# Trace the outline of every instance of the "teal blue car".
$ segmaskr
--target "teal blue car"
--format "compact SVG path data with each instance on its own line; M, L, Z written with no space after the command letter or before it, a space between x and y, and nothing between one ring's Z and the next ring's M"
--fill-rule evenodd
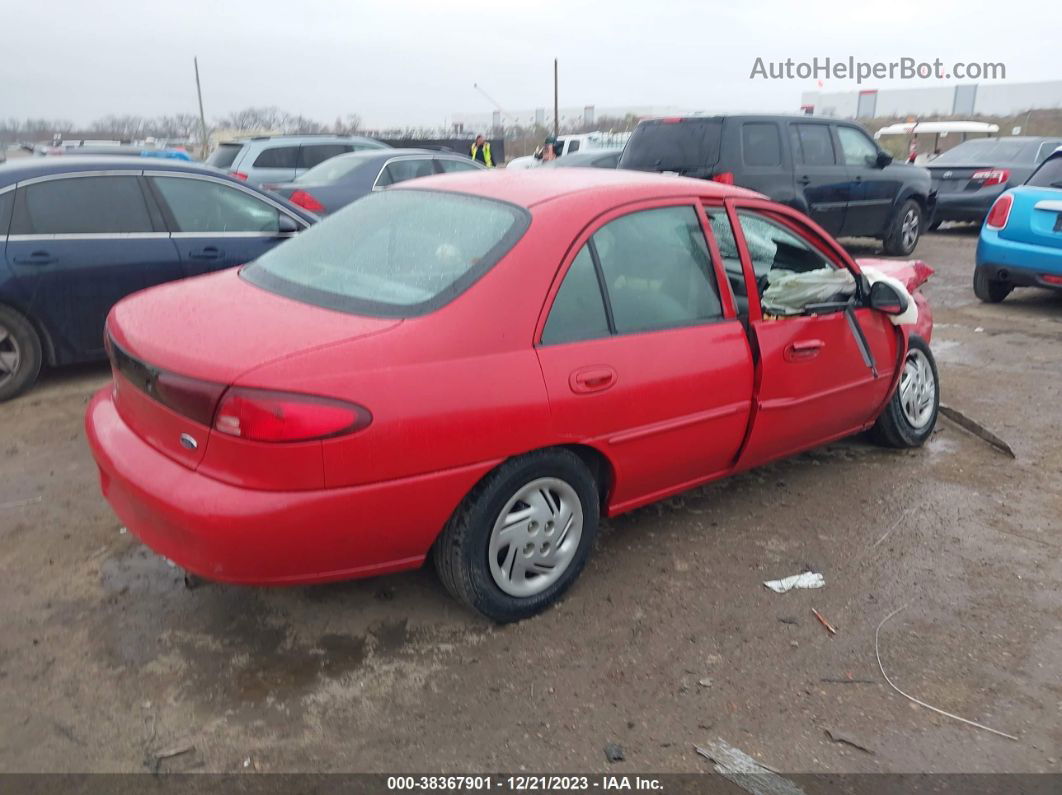
M982 226L977 248L973 287L978 299L990 303L1002 302L1016 287L1034 287L1062 289L1062 147L1058 147L1033 173L1023 185L1006 191L993 204Z

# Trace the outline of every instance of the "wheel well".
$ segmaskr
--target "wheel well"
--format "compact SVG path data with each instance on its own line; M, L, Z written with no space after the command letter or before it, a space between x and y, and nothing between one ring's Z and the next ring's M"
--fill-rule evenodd
M590 470L598 486L602 512L604 516L606 506L613 487L615 478L613 466L606 456L598 450L587 445L574 444L570 445L562 445L561 448L572 452L579 457Z
M37 334L41 342L43 362L50 366L54 366L56 357L54 344L47 330L39 320L31 314L13 305L4 303L0 303L0 305L22 316L32 327Z

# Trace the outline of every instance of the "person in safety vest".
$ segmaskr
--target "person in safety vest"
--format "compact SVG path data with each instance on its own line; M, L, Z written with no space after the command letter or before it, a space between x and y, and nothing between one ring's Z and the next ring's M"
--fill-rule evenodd
M481 163L488 168L494 168L494 163L492 159L490 144L485 139L483 135L477 135L470 149L470 155L472 159Z

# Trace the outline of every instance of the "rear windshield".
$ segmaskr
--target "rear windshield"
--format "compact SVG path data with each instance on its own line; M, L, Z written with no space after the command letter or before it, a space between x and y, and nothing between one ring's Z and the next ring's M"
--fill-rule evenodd
M959 165L991 165L1021 162L1032 162L1032 154L1036 150L1025 142L1008 141L1004 139L987 138L967 141L943 153L931 161L932 165L954 164Z
M319 184L328 184L341 179L368 161L369 157L377 157L376 152L367 157L359 155L342 155L329 159L306 171L295 179L295 182Z
M680 121L654 120L643 122L636 127L620 159L620 168L656 171L671 171L686 174L696 170L703 170L716 164L719 159L722 120L707 119L684 119Z
M369 315L408 317L432 311L458 296L495 264L517 242L531 220L526 210L505 203L457 193L408 189L381 191L360 199L289 241L269 251L242 271L243 277L254 284L293 299L333 309Z
M1058 155L1050 158L1043 162L1027 181L1027 185L1038 187L1062 188L1062 155Z
M222 143L208 158L206 163L220 169L226 169L230 167L243 147L243 144L233 143Z

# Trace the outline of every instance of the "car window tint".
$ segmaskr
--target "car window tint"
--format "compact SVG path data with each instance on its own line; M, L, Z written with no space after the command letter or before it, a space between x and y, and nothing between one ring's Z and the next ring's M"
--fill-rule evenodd
M542 344L554 344L606 337L610 332L600 286L588 246L583 247L571 265L555 298L542 337Z
M1039 187L1062 188L1062 155L1047 159L1030 177L1026 184L1032 186ZM0 213L0 218L2 218L2 213Z
M855 128L844 126L838 126L837 130L846 165L866 166L871 165L875 162L877 155L877 148L865 134Z
M667 207L633 213L614 220L595 232L592 239L597 250L617 333L632 332L680 326L721 317L722 312L704 236L694 207Z
M153 228L138 178L132 176L117 176L84 177L50 180L25 186L19 189L21 206L17 206L12 227L12 234L111 234L152 232Z
M482 170L471 161L467 161L452 159L438 159L437 161L441 169L445 173Z
M781 145L778 127L775 123L749 122L742 125L742 150L744 163L749 166L758 166L765 167L781 165Z
M1031 160L1035 152L1034 146L1031 152L1024 142L997 138L982 138L965 141L939 155L933 162L933 166L950 164L963 165L995 165ZM1028 150L1027 158L1022 156Z
M226 169L233 164L237 156L243 147L243 144L234 143L230 144L220 144L216 150L212 153L206 161L207 164L220 169Z
M581 140L570 140L567 147L566 154L571 154L579 151L581 144Z
M312 144L301 146L299 153L298 168L303 169L311 168L329 159L352 151L352 146L345 144Z
M179 232L278 232L280 213L275 207L239 189L209 180L190 178L153 177L153 181L171 211Z
M296 168L299 150L297 146L267 148L258 155L253 164L254 168L284 168L291 169Z
M434 171L431 158L413 158L402 160L394 161L385 166L376 184L379 188L416 178L433 175Z
M806 165L835 165L837 161L829 128L826 124L808 124L798 123L793 125L800 143L802 162Z
M758 279L768 274L771 270L778 269L801 272L836 266L823 255L798 236L780 224L758 213L742 210L737 213L753 268Z

